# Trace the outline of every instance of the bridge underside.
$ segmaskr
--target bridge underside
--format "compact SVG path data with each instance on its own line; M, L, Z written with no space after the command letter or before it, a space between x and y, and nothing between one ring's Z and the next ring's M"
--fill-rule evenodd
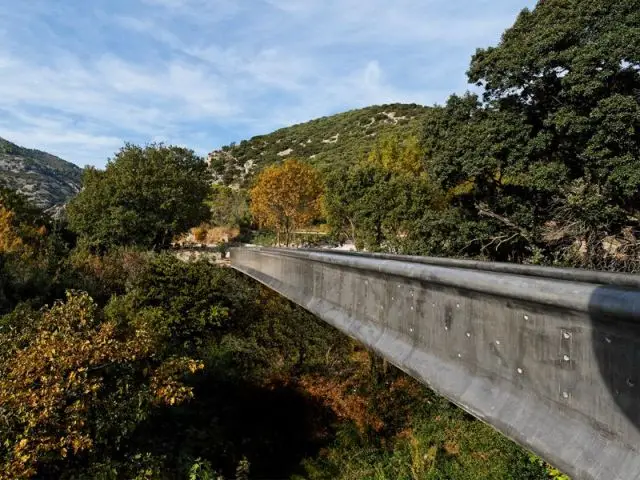
M506 266L457 261L258 248L238 248L231 251L232 267L258 280L359 341L450 400L577 479L640 479L640 368L640 294L637 277L575 271Z

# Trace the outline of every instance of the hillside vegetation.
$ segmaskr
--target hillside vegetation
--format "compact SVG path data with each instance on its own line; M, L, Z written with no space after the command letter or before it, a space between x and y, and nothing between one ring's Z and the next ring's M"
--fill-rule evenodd
M278 130L272 133L251 138L210 153L208 159L216 181L228 185L235 185L247 186L255 175L269 165L280 162L289 157L294 157L306 161L323 172L348 167L370 152L379 137L396 132L404 136L417 133L429 108L413 104L390 104L364 108L321 118Z
M204 261L184 263L162 249L168 229L177 236L200 221L200 209L187 210L189 218L150 214L166 205L204 204L206 190L184 188L184 180L201 181L204 162L185 149L153 145L143 148L128 145L117 154L104 172L90 172L70 211L101 219L110 229L73 220L70 231L28 206L18 194L0 191L0 480L37 478L135 480L188 478L198 480L270 478L359 480L365 478L414 479L548 479L543 462L392 367L315 317L247 277ZM145 167L145 187L131 193L130 174ZM179 163L189 166L170 182L165 181L168 167ZM142 231L129 230L127 219L145 217Z
M80 188L82 169L73 164L48 153L18 146L0 137L0 185L22 193L35 205L46 209L64 203L77 194Z
M469 81L481 88L482 94L452 95L444 105L423 110L417 133L402 129L378 135L370 152L348 158L328 154L320 168L325 180L325 218L338 241L351 240L361 249L409 254L458 257L635 272L640 271L640 47L637 32L640 27L640 1L551 1L540 2L534 11L523 10L513 27L506 31L499 46L476 50L468 72Z
M231 147L209 157L217 180L250 188L208 185L205 162L188 149L162 145L124 146L104 171L90 170L69 209L69 223L49 219L14 192L0 191L0 479L206 479L235 478L462 480L492 479L537 480L567 478L486 425L468 415L298 307L237 273L205 262L182 263L167 251L171 241L203 223L272 228L286 244L295 230L324 221L334 241L350 240L369 250L640 272L640 0L545 0L521 14L497 46L476 50L467 75L482 93L451 96L442 107L372 107L292 127ZM209 235L200 225L196 237Z

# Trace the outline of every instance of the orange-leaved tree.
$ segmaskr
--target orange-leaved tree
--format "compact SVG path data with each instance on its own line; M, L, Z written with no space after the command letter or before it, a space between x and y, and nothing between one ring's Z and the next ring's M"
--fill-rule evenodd
M31 218L25 220L25 215L20 215L8 204L0 197L0 254L15 254L20 255L26 258L32 256L44 247L44 243L47 233L47 229L38 218Z
M23 248L23 242L16 229L14 220L15 216L14 212L7 208L0 202L0 254L5 253L11 253Z
M66 303L61 302L37 312L27 309L18 309L0 320L0 479L59 478L62 463L66 458L69 467L75 466L93 452L104 452L110 446L119 447L121 443L147 415L152 406L180 404L192 397L192 388L183 382L183 376L203 368L202 363L187 357L164 355L161 330L157 328L158 314L151 311L136 312L135 320L130 323L117 316L119 309L102 313L86 293L68 293Z
M254 187L251 191L251 210L255 220L259 226L276 229L278 244L284 236L284 242L288 246L291 241L293 232L297 229L308 225L321 214L321 200L323 192L323 185L319 175L313 167L294 159L289 159L282 164L269 167L260 174Z

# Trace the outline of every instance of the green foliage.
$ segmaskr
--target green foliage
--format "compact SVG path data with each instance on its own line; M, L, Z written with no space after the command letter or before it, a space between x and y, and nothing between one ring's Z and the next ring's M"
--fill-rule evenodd
M573 241L584 242L587 250L581 262L587 266L633 269L638 267L623 261L603 264L597 261L606 257L632 258L636 253L629 251L611 252L604 250L603 239L610 234L621 239L637 226L637 210L640 181L636 164L640 154L640 108L637 94L640 84L638 30L640 23L640 5L634 1L576 0L569 2L553 0L539 3L533 11L524 10L513 27L506 31L499 46L478 50L471 63L468 79L484 87L485 114L490 125L499 129L490 138L491 143L505 146L498 168L503 175L515 179L515 186L500 184L496 188L500 197L489 210L506 218L528 236L525 243L544 247L566 258L567 244ZM576 209L572 197L577 188L587 193L583 199L592 198L589 207ZM472 154L476 158L489 158L490 149L483 147ZM500 140L505 134L514 136L511 141ZM555 245L549 245L548 237L554 237ZM515 204L523 205L520 209L513 209Z
M68 244L69 236L63 225L50 219L40 210L33 206L22 196L6 190L0 190L0 315L8 312L21 302L28 302L37 307L48 301L50 302L64 295L63 283L65 258L68 253Z
M0 318L0 417L0 468L14 479L36 475L69 478L150 478L471 479L560 479L566 476L358 347L305 311L237 273L205 262L182 263L173 258L114 245L165 246L173 235L208 218L200 206L207 193L203 164L188 150L153 145L144 149L127 145L103 172L87 171L84 191L70 207L71 223L82 236L82 245L67 260L63 237L17 198L6 196L1 228L13 236L0 260L0 313L12 312ZM411 253L638 271L640 84L640 6L636 0L544 0L532 11L525 10L496 47L476 51L468 76L483 89L482 95L454 95L440 107L391 105L358 110L302 124L226 147L211 157L211 170L223 183L249 185L257 172L282 160L284 149L318 167L326 180L325 213L335 238L352 240L363 249ZM218 185L208 198L209 219L218 224L245 224L247 193ZM74 292L67 301L39 311L43 303L62 297L65 287L87 290L96 298Z
M80 247L71 251L66 261L66 272L65 286L88 292L99 304L103 305L114 295L121 295L127 292L148 267L152 257L150 253L131 247L116 247L99 256L85 249Z
M548 479L543 463L530 460L530 455L483 423L479 422L413 380L392 369L376 378L364 377L356 388L366 396L370 418L380 418L381 425L374 429L357 428L354 423L344 422L339 425L334 441L317 457L305 460L306 478L354 480L359 479L492 479Z
M252 321L251 305L246 287L237 278L205 261L185 263L168 254L153 257L146 267L132 281L126 295L115 299L107 306L107 310L127 315L144 313L157 320L155 330L167 339L166 344L179 351L187 351L202 343L209 336L218 336L229 329L240 328L237 324L229 324L233 321Z
M423 162L417 162L418 148L403 151L399 139L384 139L369 156L369 166L353 165L348 173L334 172L328 176L327 208L328 220L335 230L364 248L430 255L467 256L503 261L525 262L630 271L640 270L638 232L640 178L637 166L640 155L640 63L637 33L640 23L640 4L623 1L551 0L539 3L533 11L524 10L512 28L507 30L498 46L477 50L468 73L470 81L485 89L481 98L474 94L452 95L444 106L431 108L421 117L422 135L418 144L423 153ZM401 171L419 173L415 179L400 175ZM419 174L424 174L429 186L425 191L417 186L425 181Z
M223 147L222 152L214 152L211 164L212 171L225 185L238 184L244 187L251 185L253 178L265 168L281 162L283 157L278 154L291 148L294 156L311 164L324 174L338 170L342 171L367 156L374 146L378 138L387 134L410 135L418 132L421 120L430 108L414 104L390 104L369 107L320 118L304 123L281 129L267 135L261 135L228 147ZM248 166L250 173L245 173Z
M178 147L153 144L143 148L128 144L120 150L103 171L91 168L86 170L83 177L83 191L68 205L68 214L71 227L81 236L84 243L93 248L102 249L118 245L133 245L150 248L162 248L168 246L176 235L183 233L207 219L207 209L203 202L210 191L206 174L206 164L190 150Z
M265 231L258 231L250 233L252 234L247 238L247 242L253 244L260 246L274 246L277 242L277 238L275 232Z
M389 137L382 140L370 155L367 161L355 165L346 173L336 172L326 177L327 191L325 198L325 208L328 221L337 236L354 241L357 246L371 250L383 249L396 252L406 251L411 240L414 217L426 211L441 211L443 204L443 195L424 171L421 159L421 150L415 138L410 138L403 142L397 137Z
M0 348L0 411L4 425L0 433L0 472L4 478L29 478L37 473L48 476L60 471L60 463L69 457L70 467L83 456L98 452L103 455L119 446L123 438L130 434L138 423L146 417L151 406L164 403L173 405L189 398L192 390L180 382L180 375L200 367L191 359L162 357L156 351L156 334L148 323L139 321L134 325L108 315L104 318L89 296L68 294L66 303L57 303L52 308L37 312L21 311L27 318L12 317L3 321Z
M47 217L42 210L35 206L24 196L11 189L5 188L0 188L0 204L14 213L17 222L21 224L26 224L32 226L39 226L48 220Z
M399 372L379 367L377 360L364 361L352 342L307 312L231 269L223 269L206 262L182 263L170 255L145 253L129 248L118 248L99 256L77 249L67 264L66 282L95 289L101 298L97 305L87 294L69 294L66 301L40 311L24 303L0 320L0 413L5 420L0 428L0 467L12 478L166 478L286 478L297 473L308 478L365 478L373 471L381 478L399 478L417 472L431 472L433 478L442 478L462 472L469 478L547 478L513 473L537 471L542 465L523 461L528 455L495 432L458 411ZM453 457L446 456L448 436L455 434L463 448ZM497 457L492 466L481 460L486 453ZM437 415L452 421L433 422ZM411 442L403 432L412 428Z
M217 226L243 227L251 223L248 193L244 190L234 189L221 185L214 185L206 202L210 209L210 224Z

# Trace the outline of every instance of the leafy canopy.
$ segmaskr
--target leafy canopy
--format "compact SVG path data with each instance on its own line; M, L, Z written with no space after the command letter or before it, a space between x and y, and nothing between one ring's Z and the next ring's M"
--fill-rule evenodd
M0 478L30 478L38 472L53 474L56 470L56 463L71 455L88 455L94 450L108 451L109 447L118 447L122 438L129 435L153 405L172 405L183 402L192 396L192 389L181 382L181 375L202 369L200 362L184 357L163 357L159 348L162 339L151 323L152 315L139 314L134 322L128 323L121 318L102 314L87 294L68 294L67 300L39 313L19 311L3 319L0 341L0 417L4 426L0 431Z
M143 147L128 144L120 150L103 171L91 168L86 171L83 177L83 188L80 194L69 203L68 211L70 225L89 246L103 249L115 245L135 245L151 248L160 248L168 246L175 235L183 233L207 218L208 213L204 201L209 191L205 162L191 150L179 147L154 144Z
M255 186L251 191L251 210L255 219L259 225L277 230L278 235L284 234L285 245L289 245L292 233L298 228L309 225L312 221L320 216L321 197L323 192L323 186L317 172L309 165L290 158L281 165L268 167L260 175Z

